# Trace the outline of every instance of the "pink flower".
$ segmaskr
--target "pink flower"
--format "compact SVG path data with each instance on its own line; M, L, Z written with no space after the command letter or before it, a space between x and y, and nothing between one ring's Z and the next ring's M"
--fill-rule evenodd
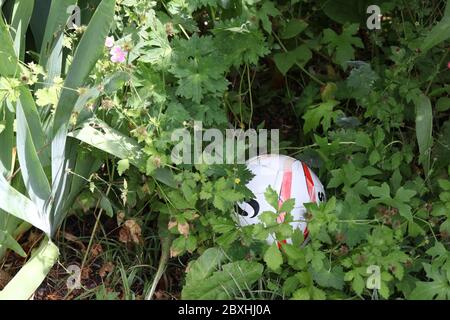
M111 56L111 61L115 63L121 63L125 62L127 53L127 51L123 50L122 49L120 46L113 46L110 52Z
M450 69L450 60L447 65L448 69Z
M111 48L114 44L114 38L112 37L107 37L105 41L105 46L109 48Z

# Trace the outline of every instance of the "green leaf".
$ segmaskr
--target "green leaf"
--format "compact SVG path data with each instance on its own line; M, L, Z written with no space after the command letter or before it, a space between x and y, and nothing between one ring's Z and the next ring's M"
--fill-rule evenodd
M301 33L308 27L308 23L306 21L299 19L291 19L286 25L281 34L281 38L284 39L289 39L294 37Z
M319 286L329 288L334 288L338 290L342 290L344 283L344 274L343 270L341 266L335 266L330 270L322 269L321 271L313 273L313 278L317 283Z
M279 194L269 185L264 194L266 201L276 210L278 210Z
M51 190L49 182L37 153L37 151L33 141L28 123L21 102L17 101L16 107L17 127L17 151L21 170L24 183L31 200L36 204L39 216L42 221L41 226L43 225L47 226L42 230L48 234L50 233L50 218L48 214L48 203L50 199Z
M186 283L189 284L205 280L216 270L225 259L225 255L224 255L222 250L218 248L209 248L196 260L190 263L189 267L189 271L186 277Z
M143 152L141 147L138 142L124 134L112 128L105 123L97 119L88 119L82 124L80 128L68 134L69 136L81 141L121 159L128 159L130 163L143 172L146 170L146 164L148 156ZM165 168L157 168L152 174L153 177L163 183L174 188L177 185L170 170Z
M26 254L18 242L6 231L4 231L0 230L0 250L5 245L6 249L10 249L12 250L22 257L26 257Z
M433 142L432 132L433 128L433 116L431 104L429 98L422 94L414 100L416 107L416 135L418 143L420 154L420 162L424 167L425 174L428 175L430 168L430 163L431 149Z
M4 175L0 175L0 198L5 200L0 201L0 209L1 209L15 216L16 217L28 222L38 228L44 231L49 227L40 219L39 212L35 204L29 199L23 195L11 186L9 184L3 176Z
M0 300L25 300L29 299L41 284L57 260L59 255L59 251L56 245L46 238L42 241L40 246L33 256L20 270L15 276L0 293Z
M67 12L67 8L72 5L75 5L77 1L75 0L59 0L57 1L51 1L51 4L45 28L45 30L40 51L40 58L39 63L43 66L47 65L47 62L52 51L55 46L55 44L62 40L63 32L70 14Z
M26 34L33 10L34 6L34 0L15 0L14 4L11 22L11 34L15 44L15 50L18 57L23 61L25 52L25 44Z
M15 52L13 42L9 31L3 19L3 15L0 15L0 42L2 45L0 51L2 59L2 63L0 63L0 75L7 76L13 76L17 73L19 69L18 60L17 56Z
M128 159L123 159L119 161L118 162L117 167L118 173L121 177L125 171L129 169L130 164Z
M423 41L421 45L421 51L426 52L435 46L442 43L450 38L450 33L447 31L450 30L450 3L448 0L447 3L445 13L443 18L438 24L434 26L427 36Z
M263 270L263 266L257 262L237 261L223 266L222 270L214 272L210 277L208 277L203 281L187 282L182 291L182 299L203 300L217 300L234 299L243 295L244 291L248 291L255 282L262 276Z
M329 100L318 105L310 107L307 112L303 116L305 123L303 129L304 133L307 133L317 128L321 124L325 131L329 129L331 124L331 120L335 114L333 111L334 107L340 103L334 100Z
M281 207L278 211L280 212L284 212L289 213L294 209L295 204L295 200L296 199L292 198L284 201Z
M306 45L302 45L293 50L282 53L278 53L274 55L274 60L277 67L283 75L284 75L296 64L302 67L312 58L312 54L310 49Z
M60 99L56 108L53 130L54 135L61 130L62 127L66 127L69 120L76 101L78 97L76 90L84 85L92 69L103 54L104 46L104 42L109 32L114 15L115 0L102 0L95 12L77 47L64 84L64 88L61 93Z
M106 196L102 196L100 203L100 207L105 210L105 212L108 216L112 218L114 214L113 209L111 203L107 197Z
M324 36L323 38L323 42L328 45L328 49L330 53L335 53L335 62L343 67L345 67L348 61L354 60L354 55L355 51L354 47L360 48L364 48L363 43L360 38L354 36L357 32L359 28L359 24L352 24L343 27L342 34L338 35L331 29L325 29L323 32Z
M280 268L283 262L282 256L280 251L278 248L276 243L273 243L267 250L264 255L264 260L269 268L274 271L278 271Z
M424 264L425 272L426 270L427 275L432 281L428 282L424 282L420 281L416 282L416 287L411 293L408 299L417 300L430 300L434 299L441 300L446 300L450 299L450 285L449 280L444 272L436 267L428 264Z

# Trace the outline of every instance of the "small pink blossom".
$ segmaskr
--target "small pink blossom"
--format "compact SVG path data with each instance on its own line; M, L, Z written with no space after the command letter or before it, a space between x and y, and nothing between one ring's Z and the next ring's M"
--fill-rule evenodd
M105 46L109 48L111 48L114 44L114 38L112 37L107 37L105 41Z
M115 63L121 63L125 62L127 53L127 51L123 50L122 49L120 46L113 46L110 52L111 56L111 61Z
M447 65L448 69L450 69L450 60Z

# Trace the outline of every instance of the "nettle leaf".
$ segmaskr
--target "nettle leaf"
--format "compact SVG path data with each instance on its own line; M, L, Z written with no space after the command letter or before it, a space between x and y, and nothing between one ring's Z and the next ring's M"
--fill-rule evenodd
M325 29L323 33L323 43L327 45L330 54L334 54L334 58L335 62L343 67L345 67L347 63L355 58L355 51L354 47L359 48L364 48L364 44L359 37L354 36L357 32L359 28L358 24L345 25L341 34L339 35L331 29Z
M308 111L302 116L305 122L303 129L304 132L307 133L315 129L321 124L325 132L330 128L331 122L335 117L338 113L332 110L340 103L334 100L330 100L320 104L310 107Z

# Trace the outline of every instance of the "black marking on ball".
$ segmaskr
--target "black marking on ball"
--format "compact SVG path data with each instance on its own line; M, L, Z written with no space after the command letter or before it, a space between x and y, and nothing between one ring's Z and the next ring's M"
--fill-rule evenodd
M318 192L318 197L319 201L323 202L325 199L325 194L322 192Z
M259 212L260 207L258 203L255 199L252 199L248 201L244 201L247 203L253 208L254 212L253 216L249 217L252 218L253 218L257 216ZM238 213L238 214L246 217L249 216L249 213L241 208L240 206L236 204L236 210Z

